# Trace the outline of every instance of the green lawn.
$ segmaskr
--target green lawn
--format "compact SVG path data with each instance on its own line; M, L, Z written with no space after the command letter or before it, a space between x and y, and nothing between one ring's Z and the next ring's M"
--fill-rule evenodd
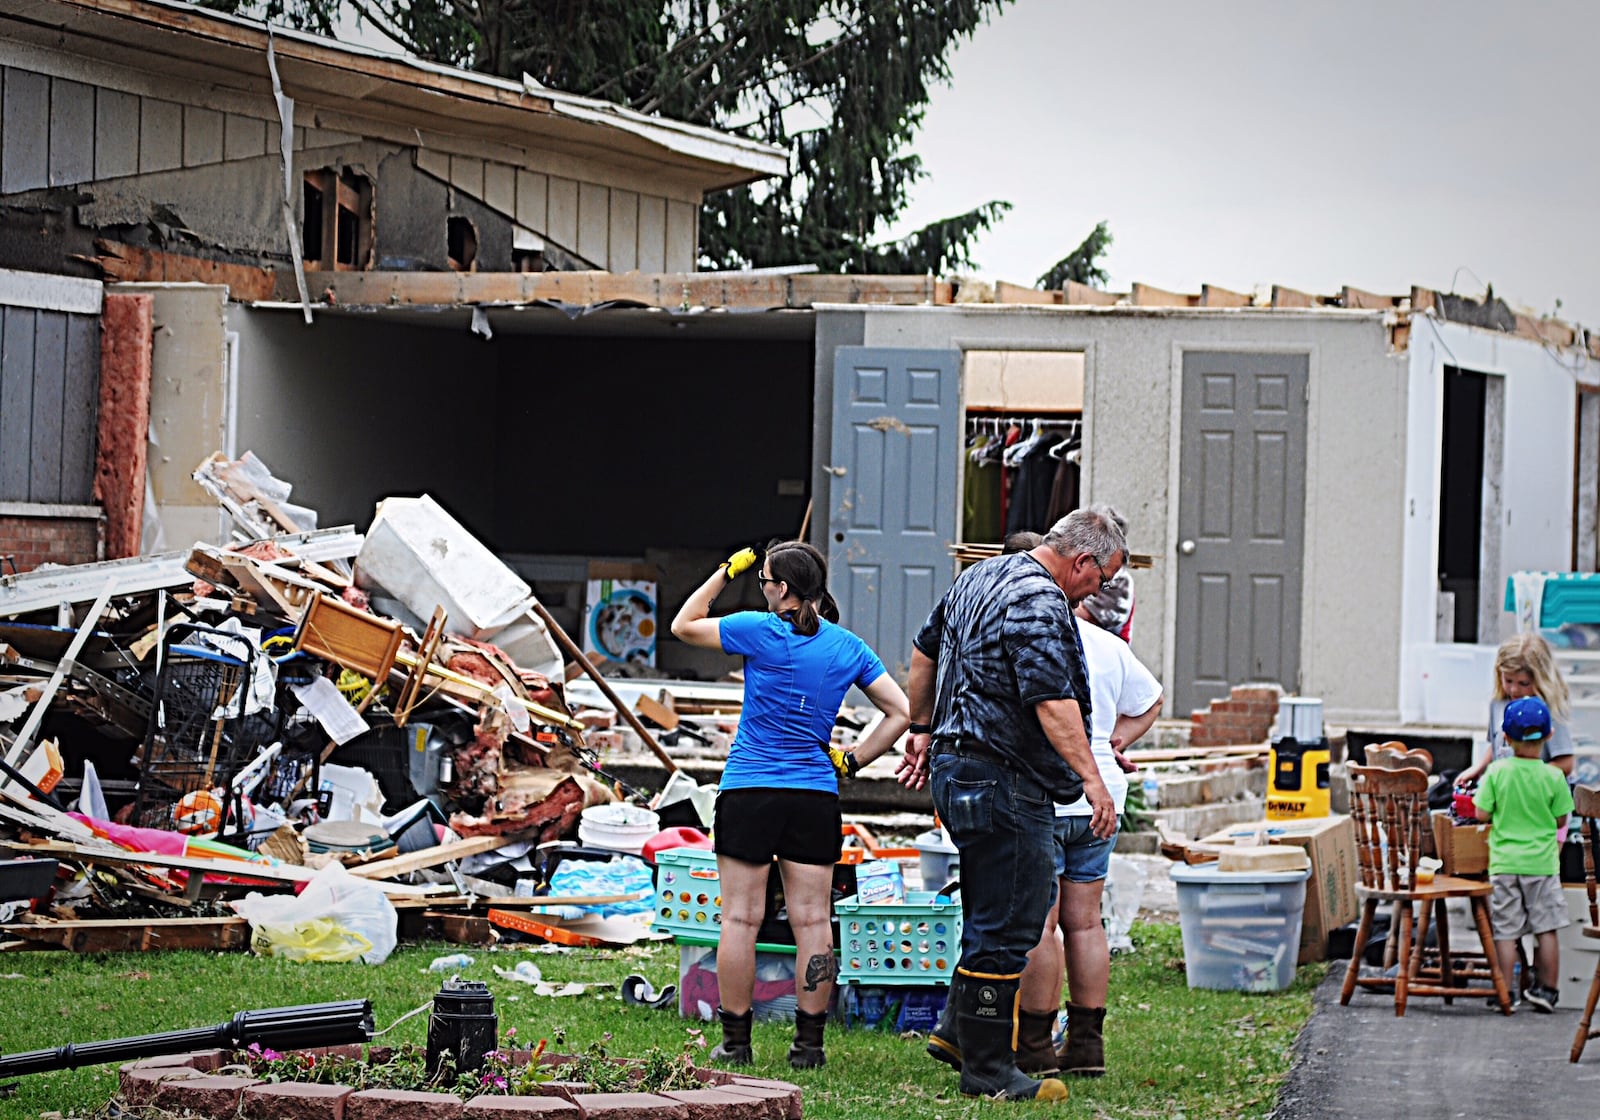
M380 1028L432 997L442 977L425 972L431 958L460 948L427 944L402 947L384 965L296 964L239 954L164 953L78 956L63 952L16 953L0 961L0 1053L219 1023L238 1010L366 997L373 1000ZM1288 992L1260 995L1188 990L1181 968L1181 941L1174 925L1139 925L1133 930L1138 952L1114 959L1107 1029L1108 1077L1071 1083L1073 1109L1091 1117L1260 1118L1269 1114L1325 965L1304 966ZM828 1029L828 1065L820 1071L791 1072L785 1059L791 1027L756 1024L757 1074L792 1080L803 1087L807 1118L865 1120L934 1120L983 1115L996 1105L962 1099L952 1072L923 1055L921 1038ZM676 1051L701 1027L714 1043L716 1027L680 1019L674 1013L624 1007L613 989L597 997L542 998L494 974L491 964L510 969L522 954L471 950L478 960L461 975L488 981L497 995L501 1029L516 1027L518 1041L563 1036L562 1051L578 1052L610 1031L612 1056L631 1056L653 1046ZM113 1067L23 1077L13 1098L0 1101L0 1117L33 1117L48 1109L83 1116L102 1106L116 1087ZM532 957L549 981L619 981L630 972L642 972L658 987L676 979L676 948L669 944L616 952L586 951ZM385 1040L424 1041L425 1015L403 1023Z

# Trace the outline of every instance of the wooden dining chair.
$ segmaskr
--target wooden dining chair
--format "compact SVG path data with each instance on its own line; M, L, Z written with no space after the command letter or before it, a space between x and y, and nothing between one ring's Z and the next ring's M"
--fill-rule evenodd
M1393 770L1409 767L1422 770L1426 774L1432 774L1433 760L1431 753L1423 748L1409 748L1401 741L1389 741L1384 743L1367 747L1365 754L1365 766Z
M1403 1016L1410 996L1442 996L1448 1004L1456 997L1492 995L1506 1015L1512 1014L1510 994L1497 962L1489 916L1490 883L1439 875L1422 884L1416 880L1423 830L1430 827L1426 797L1428 774L1412 766L1390 771L1377 767L1350 766L1351 817L1355 825L1360 882L1355 889L1363 907L1340 1002L1347 1005L1357 986L1372 988L1393 986L1396 1016ZM1389 930L1399 952L1395 975L1360 976L1362 959L1378 906L1398 903L1398 928ZM1450 948L1446 904L1451 898L1467 898L1480 940L1489 987L1471 983L1480 967L1459 960ZM1436 917L1437 965L1424 969L1422 945L1432 917ZM1419 925L1413 921L1413 910L1419 903L1423 914Z
M1578 786L1572 790L1576 816L1583 817L1584 863L1588 908L1588 922L1581 930L1582 937L1600 939L1600 901L1597 897L1596 860L1596 848L1600 841L1600 787ZM1597 963L1583 1013L1570 1054L1570 1062L1578 1062L1588 1040L1600 1036L1600 1032L1591 1028L1596 1006L1600 999L1600 962Z

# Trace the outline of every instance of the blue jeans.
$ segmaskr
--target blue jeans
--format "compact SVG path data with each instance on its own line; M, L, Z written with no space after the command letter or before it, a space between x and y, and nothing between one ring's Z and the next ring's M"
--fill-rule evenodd
M948 836L960 853L963 920L961 967L970 972L1009 975L1022 973L1028 952L1037 944L1053 894L1054 807L1050 796L1032 779L986 754L952 753L948 750L934 755L930 766L932 798Z

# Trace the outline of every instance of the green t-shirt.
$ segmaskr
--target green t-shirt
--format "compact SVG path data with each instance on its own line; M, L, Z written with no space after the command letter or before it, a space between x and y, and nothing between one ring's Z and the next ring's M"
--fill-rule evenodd
M1489 874L1553 875L1559 872L1559 855L1556 840L1556 820L1573 812L1573 803L1564 773L1541 760L1511 757L1494 761L1485 773L1474 796L1474 805L1491 817L1489 833Z

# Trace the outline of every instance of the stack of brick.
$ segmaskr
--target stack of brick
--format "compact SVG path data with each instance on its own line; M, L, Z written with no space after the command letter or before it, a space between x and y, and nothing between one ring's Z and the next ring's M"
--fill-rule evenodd
M30 571L46 563L73 565L91 563L104 559L104 522L99 507L87 505L68 505L14 502L0 502L0 557L5 557L2 574Z
M1225 746L1263 743L1267 740L1277 716L1281 689L1276 685L1251 684L1233 687L1229 697L1212 701L1208 709L1192 712L1191 717L1190 746L1195 747Z

